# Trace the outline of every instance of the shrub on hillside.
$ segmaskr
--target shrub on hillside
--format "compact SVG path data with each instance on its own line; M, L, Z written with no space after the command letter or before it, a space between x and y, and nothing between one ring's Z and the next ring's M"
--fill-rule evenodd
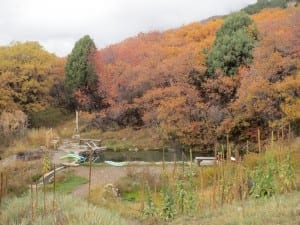
M34 128L47 127L54 127L58 125L60 123L64 121L70 117L66 110L59 109L59 108L50 107L42 111L34 112L29 115L29 126Z

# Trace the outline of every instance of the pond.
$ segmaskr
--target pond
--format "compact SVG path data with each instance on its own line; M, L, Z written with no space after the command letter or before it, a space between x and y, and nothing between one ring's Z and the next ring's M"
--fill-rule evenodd
M97 154L95 158L94 162L103 162L104 160L120 162L127 161L134 161L155 162L160 162L164 160L164 161L168 162L172 162L176 159L178 161L182 161L182 157L185 161L190 161L190 154L188 153L182 154L182 152L173 150L170 149L165 151L159 150L136 151L125 151L117 152L108 150ZM195 152L191 154L193 158L197 156L202 156L204 155L198 152Z
M119 151L115 151L111 149L96 151L94 151L92 158L93 162L99 163L105 161L113 161L117 162L132 161L155 162L162 162L163 160L167 162L172 162L176 159L178 161L182 161L182 156L185 161L190 161L190 156L189 152L185 152L183 155L181 150L176 150L172 148L165 148L165 152L163 149L158 149L138 150L136 151L131 149ZM62 145L59 146L58 150L66 152L79 154L89 160L90 151L87 145L81 145L70 140L65 140ZM192 155L193 159L198 156L212 156L207 153L193 152Z

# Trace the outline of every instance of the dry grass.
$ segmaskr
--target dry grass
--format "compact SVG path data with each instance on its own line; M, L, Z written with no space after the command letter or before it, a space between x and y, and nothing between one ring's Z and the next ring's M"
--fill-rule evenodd
M111 215L111 211L117 211L124 217L137 218L141 217L143 207L146 201L144 190L145 181L149 181L151 188L151 194L158 211L162 208L162 197L160 193L162 185L168 185L175 196L178 196L177 181L183 182L186 193L193 192L195 196L194 213L186 212L178 213L174 224L270 224L292 224L299 221L299 198L299 192L288 195L278 196L280 194L290 192L300 187L300 140L299 138L290 143L284 142L277 142L273 148L268 147L266 152L258 154L249 154L239 163L224 162L217 166L204 168L184 166L178 163L176 168L170 168L166 171L161 170L163 175L157 175L153 176L153 172L144 173L140 176L133 170L129 168L124 182L119 182L120 188L138 196L134 201L125 201L112 195L102 186L94 186L89 201L94 204L109 209L106 214ZM156 131L151 129L136 130L129 128L113 132L104 132L93 130L82 135L91 138L100 138L109 147L118 149L131 148L146 148L150 146L161 147L162 143ZM53 224L53 220L57 224L93 224L100 217L88 208L85 202L77 204L83 207L71 208L67 199L67 203L62 202L57 215L44 218L43 223L39 215L33 224ZM11 179L15 191L19 188L23 191L33 175L41 171L42 165L19 162L17 165L13 165L7 170ZM265 196L261 194L262 200L249 195L248 179L254 179L258 170L262 170L262 176L274 175L274 179L270 181L269 187L277 186L271 197L266 200ZM7 150L10 154L35 146L44 145L46 128L28 132L26 137ZM22 211L21 206L15 206L19 214L10 211L12 207L8 200L3 207L5 217L3 221L7 224L29 224L31 219ZM73 122L69 121L61 127L57 128L57 134L61 136L73 134ZM165 178L164 183L153 185L155 177ZM287 180L285 175L290 172L287 166L292 166L292 173ZM193 190L187 189L190 184L190 177L192 173ZM285 164L286 156L290 155L291 161ZM137 187L132 189L134 182L138 183ZM38 165L37 170L33 172L32 168ZM115 222L107 223L102 224L123 224ZM96 218L85 218L90 215ZM76 211L81 216L74 215ZM154 218L148 218L147 223ZM191 217L185 217L188 213ZM24 202L29 199L23 198ZM269 216L272 219L266 220ZM177 204L175 207L180 208ZM285 203L285 198L288 204Z
M75 125L75 117L74 120L70 120L65 122L66 123L63 123L55 128L55 130L57 133L59 137L64 138L71 138L74 133Z
M46 133L50 130L45 128L41 128L39 129L32 129L28 130L24 137L18 140L15 140L13 144L9 147L4 150L3 156L5 157L21 152L29 150L35 150L39 149L40 146L45 146L46 144ZM58 136L57 132L53 131L52 133L53 137L57 137Z
M42 172L43 165L41 160L36 160L34 161L29 162L23 161L18 161L10 164L5 167L0 169L0 173L1 171L7 179L5 186L7 185L5 193L10 196L15 195L19 196L24 193L27 189L28 185L35 179L41 176L42 175L41 170Z
M227 162L225 161L218 165L211 167L199 167L195 166L191 167L185 163L184 167L180 162L175 166L169 165L167 170L161 170L162 175L155 175L160 177L160 184L154 188L150 180L151 195L157 211L157 216L155 221L160 218L162 207L162 201L161 188L164 184L170 187L175 197L175 205L177 212L176 218L185 217L185 215L197 215L205 212L205 215L214 215L215 210L220 209L220 215L227 214L238 205L248 201L249 207L257 202L262 205L258 210L263 211L263 206L268 200L264 199L272 199L276 196L290 192L300 187L299 182L300 173L299 164L299 160L300 145L294 143L298 143L299 139L295 139L291 144L285 143L276 143L273 149L267 148L267 151L259 154L248 154L240 163ZM138 190L138 197L135 201L129 202L125 202L115 198L114 201L103 201L107 195L101 188L94 190L93 196L99 197L94 203L99 204L112 209L116 208L124 215L128 216L127 209L132 207L131 214L138 216L136 212L146 204L147 200L143 191L143 181L152 177L146 174L140 177L133 171L129 170L127 177L119 182L119 187L130 192L134 195ZM256 213L260 215L262 219L264 213L259 212L255 212L255 206L252 211L248 209L249 215L245 213L245 224L256 224L248 221ZM181 213L178 196L182 193L185 193L184 202L185 211ZM187 197L191 193L194 197L194 202L192 207L194 212L188 211L187 205L189 204ZM236 220L224 220L231 224L241 224ZM260 190L256 188L251 196L252 185L256 187L263 185ZM178 182L183 182L183 190L178 190ZM278 213L273 211L272 205L268 205L271 211L270 215ZM134 184L138 184L138 188L133 188ZM258 224L264 224L264 220L261 220ZM147 222L152 221L152 217L146 220ZM205 224L211 224L204 219ZM284 225L289 223L282 220ZM218 224L223 218L217 222L212 224ZM264 200L255 200L258 197ZM231 203L233 208L230 208ZM224 213L221 212L224 208Z
M164 145L163 141L160 137L159 132L154 128L144 128L140 129L128 128L123 128L125 129L120 129L116 131L103 131L99 129L94 129L86 131L80 133L80 136L84 138L90 138L101 139L103 144L104 145L112 149L118 150L122 150L132 148L145 149L162 148ZM75 119L73 120L69 120L55 128L57 135L62 138L70 138L74 134L75 124ZM79 126L79 130L86 125L85 119L81 119Z
M207 208L202 210L197 216L193 217L182 217L168 224L178 225L181 224L200 225L217 225L221 224L228 225L241 225L239 224L248 225L272 225L276 224L285 225L300 225L300 192L295 192L288 194L284 195L276 196L270 199L252 199L242 202L235 202L229 205L225 205L222 207L218 207L214 209Z
M141 204L138 202L133 202L123 201L119 198L115 197L111 191L111 189L98 185L99 186L94 186L92 190L91 191L90 199L89 201L94 205L95 205L111 210L118 212L121 216L125 218L136 219L140 217L141 213L140 208Z
M53 212L53 195L46 195L46 214L43 210L42 192L39 195L39 201L38 208L36 208L35 201L35 196L33 196L33 208L30 194L19 198L5 199L1 207L1 216L0 225L36 225L40 224L47 225L53 224L62 225L87 225L91 224L112 225L123 225L128 223L112 210L108 210L90 205L85 201L75 198L71 196L59 195L56 196L55 209Z
M109 185L94 185L92 189L89 201L94 204L99 206L118 211L120 215L126 218L135 219L140 218L142 211L141 211L143 203L144 197L143 188L147 182L153 191L157 189L159 193L161 185L160 175L159 177L160 172L159 168L152 170L148 168L132 167L130 166L126 168L126 176L122 177L118 181L111 185L118 189L120 196L116 197L112 191ZM158 193L156 198L156 200L160 201Z
M126 128L116 131L109 131L103 132L100 130L92 130L88 132L81 134L82 137L85 137L102 139L103 145L107 146L112 149L119 150L127 149L132 148L144 149L155 148L162 148L164 144L160 137L159 133L153 128L145 128L136 130L132 128Z

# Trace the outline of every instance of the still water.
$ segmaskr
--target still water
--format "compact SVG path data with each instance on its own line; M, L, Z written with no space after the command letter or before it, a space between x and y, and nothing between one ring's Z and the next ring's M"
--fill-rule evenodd
M125 161L134 161L155 162L159 162L163 161L170 162L177 160L178 161L182 161L182 157L185 161L190 161L190 154L188 153L182 154L182 152L180 151L171 150L167 151L157 150L148 150L146 151L124 151L120 152L110 151L105 151L97 155L96 160L93 162L102 162L105 160L120 162ZM204 156L202 155L198 152L194 152L192 155L192 159L193 158L197 156Z

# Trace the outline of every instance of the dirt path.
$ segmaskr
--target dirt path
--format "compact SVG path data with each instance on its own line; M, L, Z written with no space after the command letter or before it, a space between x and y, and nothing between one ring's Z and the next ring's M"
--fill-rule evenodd
M129 173L139 173L147 170L151 171L152 175L154 173L158 175L158 177L161 172L161 167L159 166L138 166L118 167L106 166L103 166L99 167L93 167L92 170L92 182L91 180L92 187L96 185L99 185L114 184L121 178L125 176ZM73 191L73 196L83 197L87 196L88 190L88 184L85 184L80 186ZM79 167L75 167L71 169L79 176L81 176L87 178L89 177L89 167L85 167L81 166Z
M118 167L110 167L104 166L102 167L93 167L92 170L92 177L91 182L92 186L95 185L105 185L110 183L114 183L122 177L126 175L126 168ZM89 177L89 167L85 167L81 166L79 167L72 168L76 175L87 178ZM73 191L73 194L76 196L84 197L87 195L88 189L88 184L86 184L80 186Z

